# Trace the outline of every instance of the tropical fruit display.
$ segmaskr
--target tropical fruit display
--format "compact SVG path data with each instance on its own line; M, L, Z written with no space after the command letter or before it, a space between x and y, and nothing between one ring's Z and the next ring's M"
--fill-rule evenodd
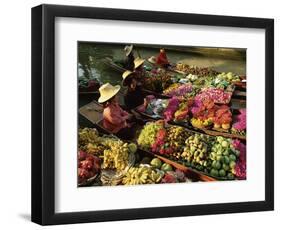
M240 166L239 169L246 170L246 161L242 161L240 159L240 154L242 142L220 136L217 137L188 131L184 128L179 126L163 125L154 136L154 142L152 141L150 147L146 146L145 150L147 150L178 162L192 168L200 171L203 173L216 178L225 180L241 179L241 177L237 176L237 169L236 165L238 161L241 161ZM153 159L150 164L154 167L166 171L170 171L172 168L167 167L157 159ZM138 147L142 148L141 143ZM240 149L236 147L240 146Z
M130 55L125 51L126 61L114 50L103 56L96 52L97 46L79 65L78 77L79 99L79 120L77 156L77 186L130 186L209 181L222 181L243 180L247 179L247 132L246 87L247 79L245 75L246 53L243 49L233 50L229 48L175 47L160 48L159 55L155 54L157 46L145 47L142 61L137 45L130 45L123 50L130 48ZM102 89L109 84L121 90L103 93ZM109 72L116 71L115 75L106 76L108 67L112 68ZM92 63L93 59L101 59L102 63ZM172 187L183 188L182 183ZM120 49L120 54L124 55L124 51ZM103 80L104 86L99 87ZM156 56L147 57L148 54ZM170 54L168 59L166 52Z

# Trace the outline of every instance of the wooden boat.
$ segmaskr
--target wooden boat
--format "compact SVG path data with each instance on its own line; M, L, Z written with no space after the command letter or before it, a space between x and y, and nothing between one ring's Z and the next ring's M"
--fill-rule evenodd
M230 102L230 107L235 110L235 109L237 110L242 108L246 108L246 99L244 98L245 99L237 98L232 98Z
M93 101L86 105L85 105L79 109L79 113L92 123L95 128L97 128L98 131L107 134L112 134L102 126L102 118L103 108L98 102L94 101Z
M190 167L188 167L184 165L172 160L157 154L141 149L139 149L140 153L147 156L151 156L153 158L158 158L163 162L169 164L175 168L180 170L189 178L191 178L196 181L218 181L218 179L205 174L206 173L201 172Z

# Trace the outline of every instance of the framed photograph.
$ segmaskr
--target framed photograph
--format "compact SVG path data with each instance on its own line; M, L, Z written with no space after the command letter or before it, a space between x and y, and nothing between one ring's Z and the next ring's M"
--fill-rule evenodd
M51 5L40 5L32 9L32 221L42 225L185 216L274 210L274 20L270 19L116 9Z

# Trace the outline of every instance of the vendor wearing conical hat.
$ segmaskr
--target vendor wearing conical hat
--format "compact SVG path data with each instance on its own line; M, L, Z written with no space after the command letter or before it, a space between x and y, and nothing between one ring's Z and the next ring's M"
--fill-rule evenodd
M143 80L145 76L144 62L145 60L138 57L134 60L134 70L136 78L138 82L139 83L143 82Z
M128 113L121 108L116 99L116 96L119 91L121 87L119 85L113 86L109 83L106 83L99 88L100 96L98 100L99 103L102 103L104 108L103 113L103 127L107 130L115 134L119 132L123 129L127 128L131 125L127 122L130 118L130 117L129 113Z
M124 68L132 71L134 70L134 60L135 60L133 52L133 45L128 45L126 46L125 46L124 50L126 58L125 59L124 64Z
M145 95L143 93L141 85L138 84L135 73L128 70L124 72L122 76L123 80L123 86L127 86L127 88L126 92L124 96L124 100L126 107L130 110L135 108L144 103L144 99Z

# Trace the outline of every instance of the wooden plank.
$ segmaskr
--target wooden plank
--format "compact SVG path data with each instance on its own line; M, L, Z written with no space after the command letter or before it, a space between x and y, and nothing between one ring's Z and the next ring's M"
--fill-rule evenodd
M94 101L93 101L86 105L85 105L79 109L79 113L86 118L91 122L94 124L95 124L101 120L102 118L103 109L101 105Z
M244 91L236 90L233 92L233 96L247 97L246 96L246 92Z

